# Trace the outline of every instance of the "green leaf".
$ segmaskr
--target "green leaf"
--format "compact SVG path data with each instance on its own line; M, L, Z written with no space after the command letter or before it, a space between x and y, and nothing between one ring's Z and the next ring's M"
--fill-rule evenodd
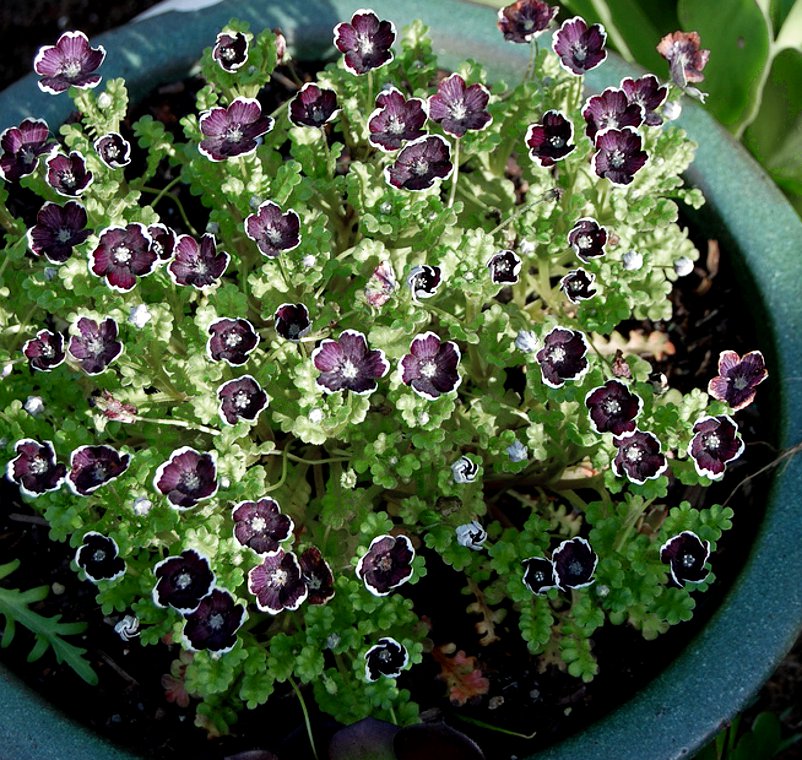
M775 46L776 50L791 49L802 50L802 0L797 0L791 8L783 22L775 41Z

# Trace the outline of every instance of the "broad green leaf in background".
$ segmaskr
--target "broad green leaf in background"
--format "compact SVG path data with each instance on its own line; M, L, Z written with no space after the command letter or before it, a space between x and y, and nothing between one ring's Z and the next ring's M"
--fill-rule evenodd
M757 0L761 5L765 4L768 5L768 12L770 16L775 36L776 36L789 13L794 5L798 6L802 5L796 0Z
M782 21L778 31L775 43L775 49L777 51L787 48L795 49L802 52L802 0L797 0L790 8L789 6L787 15ZM775 29L779 28L775 25Z

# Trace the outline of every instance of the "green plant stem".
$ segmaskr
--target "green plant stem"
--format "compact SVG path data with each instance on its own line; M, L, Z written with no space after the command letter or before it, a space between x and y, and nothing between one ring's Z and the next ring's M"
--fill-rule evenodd
M397 726L399 725L399 722L392 704L390 704L389 708L389 712L391 720L392 723Z
M467 723L471 724L490 730L528 740L534 738L537 732L533 732L530 734L525 734L507 729L470 717L455 713L457 718Z
M151 418L136 416L135 421L140 422L177 427L201 432L215 436L220 435L222 431L199 424L193 423L187 421L167 418Z
M367 74L367 100L365 113L370 114L374 109L374 95L373 97L374 87L373 72L371 69Z
M169 182L155 197L150 205L155 207L162 198L169 193L174 186L179 183L181 178L179 173L179 175Z
M331 180L336 170L336 165L332 171L331 164L332 155L325 129L325 125L320 127L320 132L323 145L325 159L326 175Z
M288 467L287 465L288 453L285 449L283 453L282 459L281 474L279 480L271 486L268 486L263 489L263 493L269 493L282 487L286 480Z
M303 715L307 733L314 758L318 760L318 754L316 748L309 715L302 693L292 677L288 677L288 681L293 689L299 701Z
M492 236L503 229L514 221L514 220L537 204L555 199L554 194L552 190L548 190L537 198L520 205L507 219L503 220L494 228L488 233Z
M0 224L8 233L21 233L20 223L8 210L5 204L0 204Z
M637 522L651 504L651 500L644 501L642 505L635 507L630 507L630 510L622 526L622 530L615 543L613 548L616 553L620 553L632 530Z
M460 156L460 149L461 139L456 137L455 141L455 145L453 163L453 172L452 181L447 206L448 208L452 208L454 203L459 174Z

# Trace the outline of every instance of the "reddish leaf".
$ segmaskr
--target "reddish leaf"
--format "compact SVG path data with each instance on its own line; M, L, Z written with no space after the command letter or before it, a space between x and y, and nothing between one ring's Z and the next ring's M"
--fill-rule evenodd
M474 656L468 657L462 649L451 656L456 648L453 644L433 648L432 655L441 667L441 672L438 677L445 681L449 692L449 698L454 705L459 706L465 705L467 701L474 697L488 693L490 684L489 680L483 676Z

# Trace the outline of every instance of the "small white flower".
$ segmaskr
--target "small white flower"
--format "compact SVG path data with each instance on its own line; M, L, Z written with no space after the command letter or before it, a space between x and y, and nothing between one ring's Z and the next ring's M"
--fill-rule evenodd
M315 263L315 256L311 254L308 254L303 257L301 262L304 267L309 268L313 267Z
M4 379L10 375L13 371L13 363L6 363L0 371L0 379Z
M625 252L622 258L622 262L624 270L629 271L637 271L643 266L643 256L639 252L632 250Z
M356 486L357 482L357 474L352 468L348 468L341 473L340 480L340 484L342 488L350 490Z
M318 424L324 419L324 414L322 410L318 408L315 408L310 411L308 415L308 419L314 424Z
M151 509L153 505L150 499L141 495L135 499L133 503L133 510L136 515L140 517L143 517L147 515Z
M663 116L665 119L670 121L675 120L681 115L682 107L679 101L670 101L665 104L663 108Z
M688 275L693 271L694 267L693 261L686 257L679 257L674 263L674 267L675 271L680 278Z
M35 417L39 416L44 410L45 406L42 397L32 395L28 397L24 403L23 407L26 412L32 416Z
M515 440L513 444L507 447L506 451L509 457L512 462L520 462L528 460L528 450L519 440Z
M538 349L537 338L533 332L524 330L518 332L515 341L515 345L517 349L525 353L535 353Z
M219 482L220 486L220 488L224 490L230 488L231 484L230 478L226 477L222 477Z
M98 96L97 103L98 107L103 110L107 109L113 104L113 100L110 94L106 92L104 92Z
M123 641L129 641L130 639L139 635L140 622L137 617L130 615L125 615L119 622L115 624L114 629Z
M532 241L524 239L519 243L518 248L519 252L523 255L529 255L534 253L536 246Z
M479 469L479 465L473 460L466 456L462 456L451 465L452 477L455 483L460 484L472 483L477 477Z
M340 634L335 633L331 633L327 638L325 644L326 648L332 649L336 648L339 644L341 640Z
M389 202L384 202L380 205L379 209L381 213L385 214L389 214L392 210L392 204Z
M252 196L249 200L249 205L251 209L255 211L258 210L261 204L261 199L256 196Z
M608 596L610 592L610 588L603 584L598 584L595 589L597 596L603 598Z
M395 466L398 462L398 457L394 456L391 456L388 461L390 465Z
M467 524L460 525L456 529L456 533L457 541L460 545L476 551L481 550L487 539L488 535L486 531L478 521L474 520Z
M146 324L151 320L152 316L150 311L147 305L143 303L130 308L128 321L133 325L139 329L143 329Z
M430 415L425 411L418 415L417 421L419 425L427 425L430 420Z

